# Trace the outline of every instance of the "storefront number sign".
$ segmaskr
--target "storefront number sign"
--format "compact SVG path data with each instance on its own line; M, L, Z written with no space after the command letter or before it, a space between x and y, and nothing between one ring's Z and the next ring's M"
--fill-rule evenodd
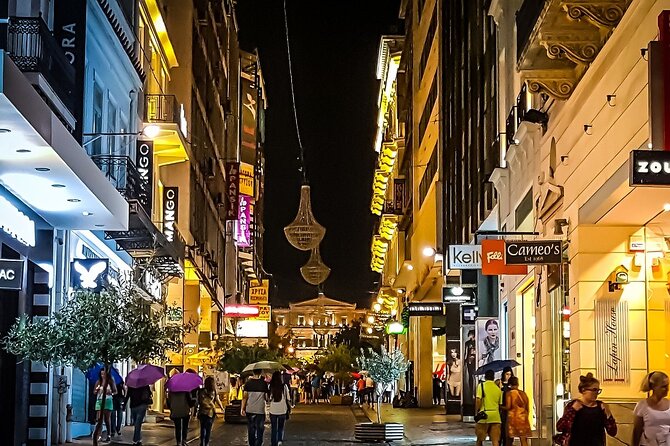
M20 290L22 287L23 271L24 261L20 260L10 260L0 259L0 289L13 290Z
M606 382L630 383L630 361L629 346L630 340L628 322L628 302L611 299L601 299L595 301L595 333L596 355L596 375Z
M510 265L526 265L549 264L558 264L562 263L562 240L537 240L535 241L505 241L505 264Z
M670 186L670 152L657 150L632 150L630 157L630 167L629 186Z

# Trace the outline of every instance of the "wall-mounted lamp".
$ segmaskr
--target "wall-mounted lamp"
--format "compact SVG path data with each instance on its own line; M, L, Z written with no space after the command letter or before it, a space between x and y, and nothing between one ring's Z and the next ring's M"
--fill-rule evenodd
M640 49L641 57L646 61L648 61L648 49L646 48L642 48Z
M616 94L609 94L605 97L607 97L607 102L609 106L614 107L616 104Z
M618 265L615 269L610 276L610 280L608 282L608 288L610 292L621 290L623 286L629 282L628 269L622 265Z
M584 124L583 129L584 127L584 133L588 135L592 135L592 125L590 124Z
M561 219L555 219L554 222L554 235L564 235L563 228L570 225L568 219L563 218Z

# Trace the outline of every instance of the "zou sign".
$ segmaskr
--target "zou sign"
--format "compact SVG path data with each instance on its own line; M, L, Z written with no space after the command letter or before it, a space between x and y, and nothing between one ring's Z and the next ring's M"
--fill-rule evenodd
M632 150L630 158L630 165L629 186L670 186L670 151L650 150Z

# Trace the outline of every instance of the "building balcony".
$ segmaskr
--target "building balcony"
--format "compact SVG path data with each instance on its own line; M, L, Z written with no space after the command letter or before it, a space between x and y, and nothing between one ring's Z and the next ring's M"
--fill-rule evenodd
M521 74L531 93L541 93L560 100L565 100L569 98L583 75L594 60L625 13L632 0L525 0L516 16L517 38L517 67Z
M146 94L144 102L144 126L157 126L159 129L155 138L153 138L154 144L154 153L158 158L158 164L171 163L188 160L188 155L186 149L187 145L188 125L183 106L177 99L176 95L152 94Z
M139 263L144 263L154 268L157 272L165 277L182 276L185 247L185 241L175 226L170 228L170 240L151 219L152 211L151 195L147 191L154 186L142 178L139 171L129 157L120 155L98 155L90 157L113 185L126 199L129 205L129 229L124 231L105 231L105 239L116 241L117 249L126 251Z

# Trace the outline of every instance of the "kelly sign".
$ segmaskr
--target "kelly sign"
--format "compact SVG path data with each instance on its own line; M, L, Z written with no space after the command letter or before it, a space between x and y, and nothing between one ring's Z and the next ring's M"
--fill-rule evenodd
M527 266L523 265L505 265L505 240L482 240L482 275L523 275L527 274L528 270Z
M23 269L24 262L21 260L8 260L2 259L0 262L0 289L18 290L22 289Z
M505 241L505 263L508 265L526 265L549 264L558 264L562 263L562 240L539 240L537 241Z
M481 245L449 245L448 256L448 265L449 269L459 270L480 269L481 267Z
M630 157L630 167L629 186L670 186L670 151L652 150L632 150Z

